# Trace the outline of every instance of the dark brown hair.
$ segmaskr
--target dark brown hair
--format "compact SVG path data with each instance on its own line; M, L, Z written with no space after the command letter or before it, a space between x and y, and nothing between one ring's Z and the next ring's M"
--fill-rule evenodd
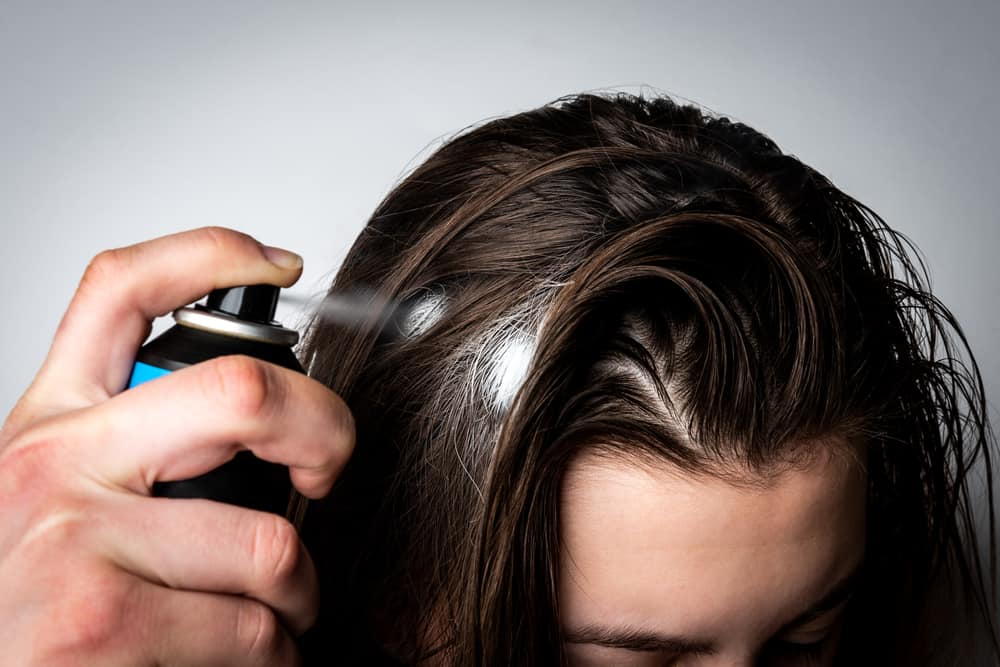
M316 319L302 352L311 374L341 394L354 411L358 434L356 452L330 497L311 508L304 536L320 568L323 602L321 621L303 642L308 658L333 664L371 664L378 650L408 665L436 652L455 665L557 665L562 661L557 599L559 484L569 458L598 443L627 455L652 456L693 472L763 474L788 457L792 444L820 447L834 434L861 444L869 481L867 550L862 589L850 605L840 659L845 664L917 664L928 659L913 633L937 645L935 612L978 620L1000 656L991 610L996 580L991 463L994 447L979 370L954 317L929 291L924 262L906 238L824 177L748 126L662 96L650 99L622 94L577 95L472 128L450 139L387 194L356 241L333 282L332 291L361 290L378 306L398 299L414 306L404 322L374 318L368 327L345 328ZM990 536L988 565L977 554L969 472L977 459L987 478ZM943 613L933 590L954 578L959 604Z

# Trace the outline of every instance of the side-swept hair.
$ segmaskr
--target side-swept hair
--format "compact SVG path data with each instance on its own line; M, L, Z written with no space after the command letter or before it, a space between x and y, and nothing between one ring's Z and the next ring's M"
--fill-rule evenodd
M354 411L358 434L356 453L329 498L311 508L304 535L320 569L323 605L320 621L303 643L307 657L330 664L371 664L378 650L407 665L433 654L453 665L562 665L558 599L559 483L570 457L599 444L629 456L652 457L693 472L762 474L835 440L858 444L869 481L867 547L861 589L850 604L839 659L844 664L923 664L950 639L941 621L957 618L985 629L993 655L1000 657L994 614L996 569L991 459L996 456L979 369L954 316L931 294L924 260L904 236L820 174L748 126L663 97L619 95L575 95L470 129L449 140L388 193L352 247L330 289L371 294L375 308L399 299L413 306L404 322L374 317L368 327L346 329L317 318L302 350L311 375L341 394ZM986 471L990 553L985 564L977 551L970 470Z

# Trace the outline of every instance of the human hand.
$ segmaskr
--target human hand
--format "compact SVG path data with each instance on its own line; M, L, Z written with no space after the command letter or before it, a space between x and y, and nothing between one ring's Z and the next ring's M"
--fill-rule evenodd
M318 499L328 492L354 447L354 421L345 403L325 386L299 373L245 356L222 357L191 366L124 392L138 347L149 334L151 321L220 287L261 283L288 286L300 277L301 258L263 246L249 236L221 228L203 228L101 253L91 262L57 331L45 363L0 430L0 638L4 665L293 665L299 660L293 639L314 623L319 605L315 566L292 525L284 517L207 500L151 497L152 482L190 478L216 468L244 448L263 459L289 466L292 483L305 496Z

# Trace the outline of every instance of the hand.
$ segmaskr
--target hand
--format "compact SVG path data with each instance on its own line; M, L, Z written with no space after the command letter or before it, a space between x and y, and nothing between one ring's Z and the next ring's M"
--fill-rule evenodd
M304 375L248 357L223 357L191 366L124 392L137 350L150 331L150 321L219 287L261 283L289 286L301 275L300 257L266 247L246 235L220 228L204 228L102 253L91 262L58 329L45 363L0 430L0 644L5 665L293 665L299 660L293 638L314 623L319 605L315 567L292 525L280 516L202 499L152 498L152 482L190 478L218 467L244 448L258 457L289 466L293 485L309 499L325 496L354 448L354 424L349 409L335 393Z

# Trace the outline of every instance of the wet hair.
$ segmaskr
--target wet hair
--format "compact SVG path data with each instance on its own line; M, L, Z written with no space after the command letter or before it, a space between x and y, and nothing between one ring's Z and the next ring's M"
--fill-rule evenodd
M848 607L839 660L846 664L923 664L934 649L953 651L943 619L983 628L993 655L1000 655L993 615L996 574L991 457L996 456L979 369L954 315L930 292L925 262L909 240L822 175L747 125L666 97L617 94L580 94L466 129L444 143L388 193L354 243L330 289L368 294L375 314L366 326L347 328L316 318L301 353L312 375L342 395L354 412L358 437L354 456L328 498L310 508L304 535L320 571L323 603L319 624L302 640L307 655L334 664L371 664L378 653L408 665L432 655L453 665L561 665L558 591L560 478L571 458L593 447L738 481L763 477L835 443L851 443L868 473L867 542L861 587ZM972 500L974 466L986 473L989 557L978 552ZM395 300L409 305L405 318L378 317Z

